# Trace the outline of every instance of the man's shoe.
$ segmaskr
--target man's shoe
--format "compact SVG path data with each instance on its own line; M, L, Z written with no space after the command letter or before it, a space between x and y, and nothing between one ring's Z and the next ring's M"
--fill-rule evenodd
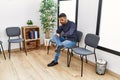
M58 64L58 62L55 62L53 61L47 65L49 67L54 66Z
M56 52L60 52L61 49L64 48L64 45L62 45L58 46L58 48L54 51Z

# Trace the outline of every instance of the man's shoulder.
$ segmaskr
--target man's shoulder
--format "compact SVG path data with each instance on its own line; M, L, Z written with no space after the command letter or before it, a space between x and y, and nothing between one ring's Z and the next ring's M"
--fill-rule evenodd
M68 20L68 22L72 23L76 23L70 20Z
M71 24L75 24L75 22L69 20L67 21Z
M69 24L73 26L77 26L76 25L73 21L69 21Z

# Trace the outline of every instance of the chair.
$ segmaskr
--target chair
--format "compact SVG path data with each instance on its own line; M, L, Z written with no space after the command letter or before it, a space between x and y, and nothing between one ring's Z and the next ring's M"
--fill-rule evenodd
M0 52L3 52L4 59L6 60L6 58L5 53L3 48L2 41L0 41L0 43L1 47Z
M98 46L99 40L100 39L99 36L96 35L94 34L90 34L89 32L86 36L85 38L85 47L83 48L82 47L72 48L72 52L73 52L79 55L80 55L80 58L81 58L81 78L83 76L83 57L85 57L86 58L86 63L87 63L87 55L91 55L94 54L94 57L95 57L95 62L97 62L97 57L96 56L95 50L97 46ZM87 49L87 46L92 47L93 48L93 51L92 50L89 50ZM70 65L70 62L69 65ZM70 54L69 54L70 55ZM70 56L71 57L71 56Z
M77 45L72 47L66 47L67 49L67 66L69 67L70 66L71 56L73 56L73 55L72 51L70 51L72 48L79 47L79 44L81 40L83 33L81 31L77 31Z
M77 37L78 35L77 40L77 46L79 46L79 43L82 37L83 33L81 31L77 31ZM50 39L47 49L47 54L49 54L50 44L51 43L55 44L55 41L52 39ZM68 51L69 51L69 50L68 49Z
M80 43L83 33L81 31L77 31L77 45L72 47L66 47L62 50L67 49L67 66L69 67L70 66L71 56L73 56L73 53L70 51L72 48L79 47L79 43ZM52 38L49 42L49 44L50 46L50 43L54 43L55 45L55 42ZM49 54L49 47L50 47L49 45L48 47L47 54Z
M8 27L7 29L6 27L6 31L8 38L9 36L8 42L8 46L9 58L10 60L11 53L10 55L11 51L11 43L19 43L20 49L21 51L21 42L24 40L21 38L20 37L21 32L19 27ZM27 51L26 54L27 56Z
M55 45L55 41L52 39L50 39L49 42L47 49L47 54L49 54L50 44L50 43L54 43Z

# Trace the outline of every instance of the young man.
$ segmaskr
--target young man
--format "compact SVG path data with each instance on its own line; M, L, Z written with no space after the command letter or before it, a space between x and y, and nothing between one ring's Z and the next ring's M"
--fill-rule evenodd
M75 23L73 23L73 22L68 20L66 14L65 13L61 13L59 16L59 21L61 25L61 27L60 25L56 31L56 33L53 37L53 39L56 43L56 51L55 49L56 53L53 61L46 66L50 67L58 64L58 60L60 55L60 49L64 47L70 48L71 47L75 46L76 44L77 38L77 34L76 33L77 29ZM63 33L61 36L62 31Z

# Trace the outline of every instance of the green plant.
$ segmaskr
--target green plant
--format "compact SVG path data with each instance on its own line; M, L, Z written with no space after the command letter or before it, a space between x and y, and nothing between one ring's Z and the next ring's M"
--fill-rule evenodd
M33 24L32 20L27 20L27 24L29 25L33 25Z
M50 36L50 31L53 31L55 27L56 23L57 15L56 16L57 12L57 7L55 2L53 1L55 0L42 0L41 4L40 5L40 11L39 9L40 15L40 19L42 26L43 32L46 34L48 34L48 39Z

